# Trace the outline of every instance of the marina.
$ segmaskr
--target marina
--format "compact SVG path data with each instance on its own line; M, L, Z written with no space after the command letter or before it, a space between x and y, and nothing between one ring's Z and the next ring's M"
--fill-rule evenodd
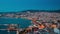
M6 34L19 34L20 31L22 31L22 29L27 28L31 23L30 22L32 21L25 19L18 18L20 19L12 18L0 18L0 34L4 34L5 33ZM6 21L7 21L7 22L6 23ZM9 22L9 23L8 24L8 22ZM13 22L13 23L12 24L12 22ZM19 23L16 23L17 22ZM25 23L25 24L24 25L24 23ZM4 33L3 33L3 32L4 32Z
M2 30L3 31L7 31L9 34L12 30L13 33L15 30L16 34L19 34L19 30L20 30L17 25L19 24L0 24L0 26L3 25L1 26L5 26L9 27L5 29L1 28L0 31ZM1 34L2 34L2 33L1 32Z
M4 34L5 33L5 34L60 34L59 32L60 32L60 13L55 13L55 12L50 13L50 12L29 12L29 11L21 14L17 14L17 13L15 14L13 13L15 15L11 16L12 14L9 13L7 14L8 16L6 16L6 14L2 14L4 16L0 17L0 34ZM15 16L14 18L13 16ZM3 33L3 32L5 32ZM11 16L11 17L10 17Z

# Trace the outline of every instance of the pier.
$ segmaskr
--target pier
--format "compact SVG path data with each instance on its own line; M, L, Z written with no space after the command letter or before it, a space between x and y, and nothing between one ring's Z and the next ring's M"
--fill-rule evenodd
M16 34L20 34L19 33L20 28L19 30L19 24L0 24L0 26L8 26L8 28L4 29L6 28L0 28L0 30L3 30L1 31L6 30L9 32L12 31L16 31Z

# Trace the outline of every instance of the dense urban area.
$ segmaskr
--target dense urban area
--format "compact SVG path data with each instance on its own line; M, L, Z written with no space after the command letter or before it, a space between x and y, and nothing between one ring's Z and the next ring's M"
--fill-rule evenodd
M41 11L35 10L37 11L33 11L27 10L29 11L18 12L14 12L8 13L10 12L0 13L0 18L3 18L1 17L6 18L22 18L32 20L31 24L32 22L32 25L31 25L27 28L24 29L19 32L19 34L60 34L60 13L58 12L51 12ZM13 27L13 29L14 29L14 28Z

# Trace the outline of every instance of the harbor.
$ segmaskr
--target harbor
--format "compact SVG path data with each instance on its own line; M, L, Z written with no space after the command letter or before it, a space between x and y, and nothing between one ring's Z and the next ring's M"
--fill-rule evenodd
M0 32L2 29L2 31L6 31L10 34L12 30L13 33L15 30L16 34L19 34L19 31L22 29L19 29L19 25L17 24L0 24L0 26L7 26L7 28L0 28Z
M52 12L53 13L49 12L32 12L26 11L28 12L24 12L20 14L21 13L17 13L13 14L15 13L10 14L10 13L6 14L2 13L4 14L1 14L0 19L0 33L2 34L7 33L5 34L60 34L60 13ZM2 15L3 15L3 16L2 17ZM3 32L4 32L4 33L3 33Z

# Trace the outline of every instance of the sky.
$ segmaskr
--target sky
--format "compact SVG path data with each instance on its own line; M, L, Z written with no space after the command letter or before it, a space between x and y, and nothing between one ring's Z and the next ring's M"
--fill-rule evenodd
M1 12L14 11L19 11L28 10L32 10L30 9L35 10L56 10L60 9L60 0L0 0L0 12Z

